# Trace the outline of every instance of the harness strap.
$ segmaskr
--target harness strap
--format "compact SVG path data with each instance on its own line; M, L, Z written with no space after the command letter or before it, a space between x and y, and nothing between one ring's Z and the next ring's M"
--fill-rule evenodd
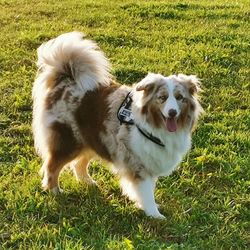
M137 124L136 126L140 133L148 139L160 146L162 147L166 147L165 146L160 139L154 136L150 133L145 130L141 129Z
M135 125L141 134L148 139L158 145L162 147L166 147L165 146L161 140L145 130L145 129L140 128L139 125L135 124L134 119L132 112L131 107L133 100L131 94L131 92L129 92L126 96L122 103L117 112L117 117L120 122L121 126L122 124Z

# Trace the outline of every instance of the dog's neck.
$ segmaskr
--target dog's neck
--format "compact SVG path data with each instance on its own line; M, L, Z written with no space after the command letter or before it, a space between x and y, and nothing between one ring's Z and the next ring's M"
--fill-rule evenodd
M166 147L165 146L161 140L157 137L153 135L140 125L135 122L134 117L132 111L132 105L133 101L132 96L132 91L127 94L127 95L120 106L117 112L117 116L122 126L122 124L135 125L138 130L141 134L142 135L154 143L162 147Z

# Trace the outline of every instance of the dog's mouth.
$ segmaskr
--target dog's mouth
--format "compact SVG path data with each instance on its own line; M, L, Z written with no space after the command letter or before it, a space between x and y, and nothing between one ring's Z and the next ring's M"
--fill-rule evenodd
M177 119L175 116L174 118L166 117L162 114L162 116L164 120L166 129L170 132L176 132L177 128Z

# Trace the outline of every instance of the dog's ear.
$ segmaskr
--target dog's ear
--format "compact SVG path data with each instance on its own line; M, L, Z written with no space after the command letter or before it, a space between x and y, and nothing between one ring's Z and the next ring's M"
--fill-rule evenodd
M179 74L178 77L181 81L181 82L188 90L191 95L194 95L201 91L201 89L200 84L201 84L199 79L194 75L189 75Z
M149 92L153 91L153 90L156 85L161 83L163 78L164 78L161 74L148 73L148 75L138 83L136 85L136 91L145 91Z

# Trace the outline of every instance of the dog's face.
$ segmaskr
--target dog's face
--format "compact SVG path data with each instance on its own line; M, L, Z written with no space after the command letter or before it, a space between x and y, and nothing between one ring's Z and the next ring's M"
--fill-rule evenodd
M192 128L198 116L197 109L201 109L196 97L196 93L200 90L198 79L194 76L178 75L174 75L167 77L165 77L159 74L154 74L150 73L140 82L136 86L136 91L141 92L139 103L141 113L149 124L158 128L162 127L166 129L170 132L174 132L183 127L188 126Z

